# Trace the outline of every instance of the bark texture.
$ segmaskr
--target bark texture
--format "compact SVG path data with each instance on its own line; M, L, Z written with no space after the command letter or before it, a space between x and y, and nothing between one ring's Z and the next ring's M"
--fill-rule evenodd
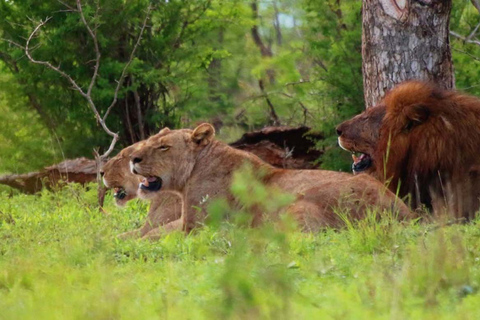
M454 87L454 78L449 41L449 22L452 0L363 0L363 33L362 40L363 74L365 101L367 108L376 104L384 95L387 91L400 82L411 79L429 80L436 83L443 88L450 89Z

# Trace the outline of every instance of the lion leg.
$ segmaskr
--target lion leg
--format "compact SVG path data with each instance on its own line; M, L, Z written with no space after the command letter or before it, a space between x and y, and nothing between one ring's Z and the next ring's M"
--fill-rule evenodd
M294 217L303 231L312 232L317 231L326 227L334 227L339 226L341 222L338 216L332 210L311 201L305 199L299 200L294 203L287 208L286 212Z
M173 221L162 226L156 228L150 231L144 235L143 234L142 239L147 239L153 241L160 239L162 235L164 235L171 232L177 231L181 231L183 228L183 221L182 219L178 219L174 221Z
M123 233L117 236L121 239L134 238L141 238L153 231L157 230L160 226L169 224L179 220L182 213L182 200L178 195L171 193L173 194L165 194L160 197L152 201L145 223L141 228L131 231ZM167 229L171 229L171 227L167 227Z
M116 236L117 238L122 240L131 239L140 238L142 234L142 232L143 226L142 228L134 229L136 230L126 232L119 234Z

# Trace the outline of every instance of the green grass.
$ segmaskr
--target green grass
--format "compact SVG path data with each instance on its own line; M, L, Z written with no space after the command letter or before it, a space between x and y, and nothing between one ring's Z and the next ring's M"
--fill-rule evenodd
M418 223L402 224L387 218L380 221L369 219L353 224L341 231L328 230L317 234L306 234L296 231L286 221L256 229L242 228L227 224L209 224L188 237L178 233L171 234L156 242L136 240L118 241L114 235L140 226L145 218L146 204L134 201L124 210L114 208L111 197L106 199L108 215L99 214L95 208L96 189L93 184L89 190L76 186L71 186L55 193L45 192L40 196L16 195L10 198L3 194L0 209L0 319L270 319L477 319L480 312L480 298L478 292L480 280L480 223L476 221L465 225L442 226Z

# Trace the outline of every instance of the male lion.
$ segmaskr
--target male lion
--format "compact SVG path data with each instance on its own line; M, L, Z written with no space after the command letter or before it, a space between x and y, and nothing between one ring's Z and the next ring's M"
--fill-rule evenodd
M179 228L169 222L180 219L182 204L179 196L169 191L164 193L153 194L144 198L151 201L146 223L141 228L119 235L120 238L140 237L152 239L158 238L160 234L160 226L164 226L167 231L172 228ZM109 188L113 188L115 201L118 206L123 206L129 201L136 198L139 184L139 177L131 173L129 166L130 154L144 142L139 142L124 149L117 155L108 161L103 167L101 172L105 186Z
M293 215L304 230L315 230L329 226L337 227L342 225L342 219L334 212L335 208L346 206L352 219L364 218L368 206L374 206L381 210L385 209L398 211L398 215L401 219L410 217L411 213L407 206L375 179L367 175L353 175L339 172L316 170L290 170L276 168L266 163L256 156L247 152L235 149L214 139L214 128L209 124L202 124L193 130L184 129L164 131L151 137L130 155L132 172L144 177L141 187L143 193L156 193L162 190L170 190L180 193L183 198L183 229L189 232L205 218L206 199L224 197L232 204L238 203L230 190L232 178L235 171L247 162L255 170L263 173L262 180L266 185L294 195L297 199L284 210ZM262 212L255 212L252 224L256 225L262 218Z
M388 93L381 102L337 127L339 146L353 153L360 153L358 157L353 155L354 160L353 169L355 173L366 172L387 183L392 191L398 190L400 196L410 195L414 208L422 204L436 213L442 213L446 210L457 217L471 218L480 206L479 198L480 194L478 172L480 161L480 99L453 91L443 90L429 83L418 81L408 81L397 86Z

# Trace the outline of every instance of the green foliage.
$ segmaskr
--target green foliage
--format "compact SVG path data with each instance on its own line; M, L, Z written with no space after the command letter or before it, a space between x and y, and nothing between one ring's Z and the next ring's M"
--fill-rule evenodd
M95 54L93 41L81 21L74 2L47 1L38 6L36 1L0 1L0 13L4 19L0 23L0 36L5 40L0 42L0 55L5 65L1 72L10 72L25 95L36 102L36 110L41 110L43 123L62 138L62 148L69 157L90 154L95 146L107 146L110 140L95 121L93 113L87 106L87 101L71 88L71 84L57 73L42 66L34 64L24 57L24 51L16 45L24 46L28 37L40 20L52 17L30 44L35 59L49 61L70 76L86 91L93 73ZM141 122L134 122L128 113L137 113L133 96L136 92L141 98L141 112L145 118L144 125L150 134L167 124L177 124L181 114L177 113L188 93L172 94L166 99L170 91L197 76L198 65L204 58L194 44L194 40L213 25L200 26L197 22L209 7L211 1L173 1L152 3L153 9L135 58L127 73L124 89L120 91L119 101L106 122L114 132L119 132L124 142L133 142ZM83 11L87 21L97 35L101 56L98 82L93 86L92 97L101 113L105 113L112 100L115 86L137 40L149 1L128 2L115 0L111 1L83 1Z
M258 207L265 213L270 214L275 212L293 202L295 196L288 194L286 194L277 188L265 185L262 180L265 174L262 170L254 170L251 165L247 164L234 173L231 190L233 195L237 198L247 211L254 207Z
M0 319L156 318L173 319L263 319L267 318L378 319L392 318L401 319L475 319L480 311L478 292L480 278L479 249L479 222L445 227L421 224L403 224L389 218L385 220L369 219L340 231L328 230L315 234L302 233L289 226L288 222L256 228L239 228L228 223L205 226L193 234L172 233L155 242L136 240L117 240L114 235L137 227L145 220L146 206L141 202L131 202L124 210L114 207L110 193L106 198L108 216L95 210L96 188L94 184L87 188L71 185L55 193L44 191L41 196L17 195L3 200L0 207Z
M309 125L326 137L316 145L325 151L321 161L323 168L350 171L349 154L337 148L335 127L338 123L364 110L361 63L361 1L345 0L257 1L257 18L252 8L252 1L239 0L105 1L83 0L82 4L87 22L96 29L102 56L98 80L93 89L93 97L102 114L110 104L116 83L136 41L148 4L152 4L152 13L134 59L128 70L124 87L120 90L118 103L106 122L121 138L119 148L138 140L156 132L162 127L189 127L201 121L215 122L220 129L219 136L228 141L235 140L246 130L265 126L274 122L273 110L280 123L286 125ZM49 61L73 77L83 88L87 88L92 75L94 53L92 40L76 11L76 1L43 1L41 6L34 0L16 1L1 0L0 5L0 56L3 93L1 101L4 114L11 114L8 126L0 128L0 135L17 146L15 159L23 159L16 165L0 163L0 171L26 171L33 167L49 164L61 154L67 157L90 156L94 147L106 148L110 140L96 122L84 99L58 74L41 66L30 63L20 48L41 19L52 18L32 41L33 55L36 59ZM457 88L479 95L480 53L479 46L451 37ZM477 27L478 13L468 0L454 1L450 29L462 35L468 35ZM15 129L23 126L16 103L22 103L22 117L28 117L38 128L38 137L49 137L48 148L37 142L32 135L14 143L10 137ZM23 154L28 154L33 145L39 154L34 165L26 166ZM255 28L266 54L252 35ZM0 146L3 153L11 153L5 142ZM136 93L141 106L137 106ZM143 121L138 117L139 108Z
M42 124L37 114L28 109L26 98L20 94L18 86L8 74L0 74L0 87L6 89L0 91L0 123L2 123L2 127L0 131L0 150L4 156L0 157L0 174L5 173L14 173L26 171L33 171L41 167L46 163L53 163L61 158L58 141L54 138Z
M335 143L333 127L341 120L361 110L361 85L359 3L352 1L342 2L340 9L329 1L303 1L295 5L287 1L278 1L274 4L258 2L258 18L254 18L250 1L154 1L150 20L133 62L127 72L125 87L120 91L119 100L106 123L119 134L124 145L139 138L139 127L133 94L138 93L142 102L145 132L150 135L166 124L171 127L187 126L196 121L220 120L230 140L229 132L238 132L271 123L273 107L282 124L294 125L307 124L326 133L327 138L320 147L327 150L325 166L348 170L348 166L336 163L337 156L331 150ZM67 81L54 72L25 59L23 50L13 43L25 45L25 40L39 21L48 16L53 16L32 41L34 58L58 65L84 88L88 86L92 73L94 54L93 43L75 10L75 2L64 2L70 9L60 2L52 0L37 6L32 0L22 1L0 1L0 12L4 18L0 24L0 57L4 63L1 72L18 83L12 95L28 96L27 105L41 116L41 123L57 135L61 149L67 157L90 155L93 147L108 145L108 138L94 120L85 100L73 90ZM96 28L102 56L98 80L93 89L93 98L102 114L110 104L116 83L134 45L149 1L123 2L125 1L98 1L99 11L94 1L83 1L83 10L88 23ZM270 56L263 55L251 36L254 25L258 30L261 42L273 52ZM263 89L259 87L259 81L263 81Z
M475 95L480 96L480 87L478 81L480 74L480 47L475 44L470 44L451 36L452 48L452 54L455 70L455 82L458 89ZM469 36L475 28L478 23L478 11L474 8L469 1L454 1L451 19L451 30L465 37Z

